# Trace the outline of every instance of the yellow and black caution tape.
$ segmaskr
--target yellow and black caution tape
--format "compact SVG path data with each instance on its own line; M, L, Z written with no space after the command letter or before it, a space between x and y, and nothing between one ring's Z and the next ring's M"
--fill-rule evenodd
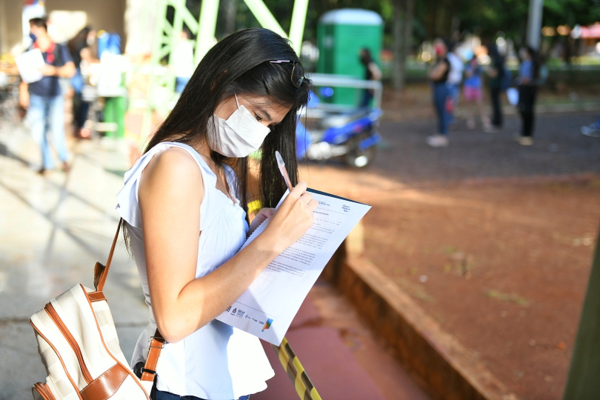
M298 358L293 351L286 338L285 337L279 347L273 345L274 350L277 352L280 362L290 378L301 400L322 400L316 389L309 378Z

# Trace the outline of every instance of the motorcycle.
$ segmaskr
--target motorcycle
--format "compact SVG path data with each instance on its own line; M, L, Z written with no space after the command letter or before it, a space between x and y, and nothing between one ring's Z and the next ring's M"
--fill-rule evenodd
M306 110L302 113L308 117L316 120L316 129L308 129L302 124L301 117L296 129L297 149L297 155L299 159L305 158L315 161L321 161L340 156L350 166L357 168L364 168L374 159L376 152L376 145L382 140L377 128L382 112L380 108L337 111L327 111L319 110L320 101L315 94L311 92L310 99ZM318 111L311 113L311 109Z

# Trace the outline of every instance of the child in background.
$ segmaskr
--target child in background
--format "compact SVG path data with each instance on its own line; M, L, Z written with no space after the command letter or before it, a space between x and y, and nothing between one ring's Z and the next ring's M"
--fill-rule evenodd
M463 91L465 102L465 111L467 119L467 128L471 130L475 129L475 107L478 110L484 129L489 128L489 121L484 112L482 98L482 69L473 53L469 52L465 58L469 60L465 67L465 77Z

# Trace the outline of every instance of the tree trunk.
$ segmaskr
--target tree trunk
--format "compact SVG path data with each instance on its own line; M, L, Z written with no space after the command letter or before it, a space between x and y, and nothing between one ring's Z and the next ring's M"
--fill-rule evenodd
M403 39L403 54L402 67L403 87L406 81L406 72L407 68L408 60L410 56L412 47L412 32L413 20L414 0L405 0L405 11Z
M401 90L404 86L405 78L404 57L405 51L404 53L403 22L403 10L404 0L394 0L394 11L393 34L393 84L394 90Z
M225 36L229 35L235 32L235 21L237 10L237 0L227 0L225 3Z

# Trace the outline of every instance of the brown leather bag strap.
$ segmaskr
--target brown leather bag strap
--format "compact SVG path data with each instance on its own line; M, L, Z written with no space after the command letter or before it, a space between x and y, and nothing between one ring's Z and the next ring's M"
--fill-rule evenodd
M157 329L154 336L151 339L148 354L142 373L141 380L144 381L153 381L156 375L156 369L159 357L162 350L166 342L165 340Z
M156 375L156 368L160 354L166 342L165 340L157 329L154 336L151 339L147 358L143 369L141 379L143 381L153 381ZM96 263L94 275L94 282L97 292L102 292L110 267L121 227L123 223L123 219L121 217L117 229L109 254L106 265L105 266L98 262Z
M98 262L96 263L94 271L94 285L97 291L102 291L109 271L120 230L123 223L122 217L119 221L116 233L114 238L112 244L107 261L106 266L105 266Z

